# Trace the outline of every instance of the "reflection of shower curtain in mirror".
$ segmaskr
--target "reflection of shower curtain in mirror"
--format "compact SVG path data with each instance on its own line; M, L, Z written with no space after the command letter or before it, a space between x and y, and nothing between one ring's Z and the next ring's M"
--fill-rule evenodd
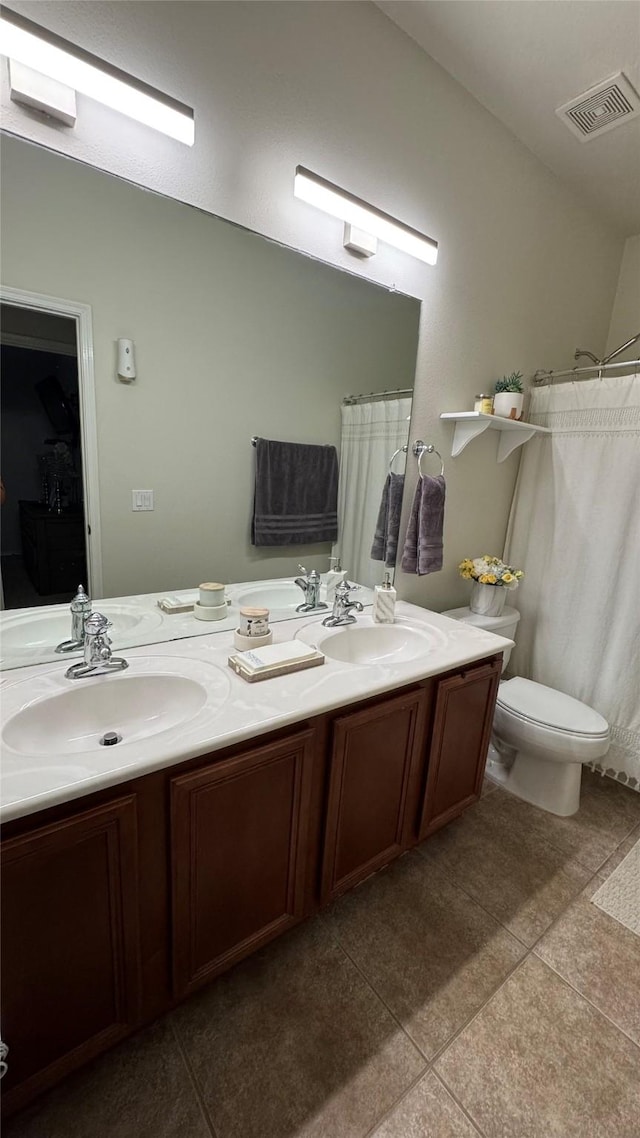
M412 398L401 398L375 401L342 406L342 425L338 503L339 540L333 552L339 554L348 579L369 586L381 583L384 576L384 564L371 560L370 553L383 490L393 452L408 442ZM394 473L403 473L405 456L399 455L394 464Z
M602 770L640 790L640 504L640 375L627 375L541 388L533 392L529 419L538 425L551 428L552 435L539 436L525 445L509 525L505 555L507 561L525 569L525 580L513 599L522 614L512 660L514 671L576 697L603 714L611 726L612 748L602 761Z

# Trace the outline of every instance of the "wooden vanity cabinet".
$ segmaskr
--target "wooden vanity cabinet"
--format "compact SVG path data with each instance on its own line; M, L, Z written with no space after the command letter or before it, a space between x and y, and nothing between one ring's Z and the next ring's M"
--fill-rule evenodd
M137 1026L140 1017L139 922L135 795L123 795L106 804L2 842L2 1037L9 1044L8 1070L3 1080L4 1107L17 1108L69 1072L127 1035Z
M352 887L463 811L480 793L501 662L498 656L304 723L297 728L281 729L253 746L237 745L8 823L2 841L2 1036L10 1048L8 1073L3 1080L5 1114L19 1108L63 1076L176 1004L179 1000Z
M420 841L456 817L480 796L502 663L501 656L479 666L472 665L456 674L436 680L432 727L428 741L427 777L418 831Z
M310 900L305 889L314 732L310 729L171 779L171 846L173 906L173 994L182 997L283 932L307 915Z
M321 902L325 903L346 891L401 854L412 842L416 794L424 743L424 715L428 694L427 689L420 688L398 696L382 699L372 706L340 716L334 721L329 772L328 799L322 867Z

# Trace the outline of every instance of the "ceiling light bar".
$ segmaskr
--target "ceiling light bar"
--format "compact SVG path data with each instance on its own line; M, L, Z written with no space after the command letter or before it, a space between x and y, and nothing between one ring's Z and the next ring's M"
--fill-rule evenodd
M194 144L194 110L23 17L3 7L0 17L1 48L2 54L74 89L111 108L188 145Z
M436 265L439 243L305 168L297 166L294 184L295 196L379 239L431 265Z

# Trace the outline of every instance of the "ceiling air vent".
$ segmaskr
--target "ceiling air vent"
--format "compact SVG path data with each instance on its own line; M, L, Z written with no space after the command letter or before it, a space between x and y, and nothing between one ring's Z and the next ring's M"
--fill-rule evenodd
M556 113L572 132L583 141L605 132L635 117L640 114L640 98L631 84L623 73L618 73L590 89L582 95L558 108Z

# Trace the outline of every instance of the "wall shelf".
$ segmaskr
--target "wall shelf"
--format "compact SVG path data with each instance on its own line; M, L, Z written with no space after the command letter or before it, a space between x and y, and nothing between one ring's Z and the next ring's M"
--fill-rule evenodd
M442 413L439 419L454 422L454 435L452 449L452 457L457 457L472 440L489 429L498 430L500 434L497 457L497 462L502 462L517 448L539 433L550 433L549 429L528 423L472 411L467 412L458 412Z

